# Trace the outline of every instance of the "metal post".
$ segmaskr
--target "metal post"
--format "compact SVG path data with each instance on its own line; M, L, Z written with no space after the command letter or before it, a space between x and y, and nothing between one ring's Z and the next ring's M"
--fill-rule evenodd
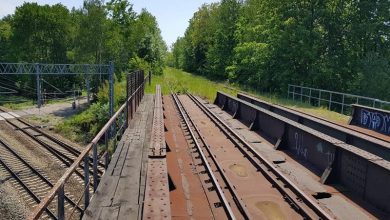
M105 158L105 169L109 168L108 167L109 159L109 139L108 132L105 132L105 153L106 151Z
M137 109L139 101L139 96L137 90L139 78L139 73L141 72L136 72L135 77L135 85L134 89L136 90L136 95L135 93L136 99L136 104L135 106Z
M301 102L303 102L303 89L304 88L300 87L300 93L301 97L300 98Z
M75 85L74 83L73 86L73 97L74 109L76 109L76 94L75 91L76 93Z
M85 156L87 157L84 157L84 185L85 189L84 196L84 206L85 210L86 210L89 204L90 195L89 192L89 156Z
M98 176L97 169L98 161L97 148L97 144L93 144L93 184L94 192L96 191L98 184Z
M58 220L65 220L65 216L64 201L65 194L64 191L64 185L62 185L59 189L57 197L58 197Z
M289 99L290 89L290 84L288 84L288 88L287 99Z
M309 94L309 103L311 106L311 101L312 89L310 87Z
M293 101L295 101L295 86L293 86L293 92L292 93L293 97Z
M344 104L345 96L343 93L342 100L342 105L341 112L343 115L344 111Z
M87 96L87 103L90 104L90 82L89 77L90 76L86 75L86 79L84 80L86 80L86 84Z
M110 119L113 116L114 112L114 75L113 77L114 71L114 63L111 61L110 60L109 67L109 101Z
M328 93L330 94L329 103L329 110L331 110L332 97L332 93Z
M152 73L150 69L149 72L149 78L148 76L149 80L149 87L151 85L151 81Z
M321 91L319 91L319 97L318 102L318 106L320 106L321 100Z
M40 108L42 103L41 98L41 83L40 70L40 66L37 62L35 65L36 77L37 96L37 104L38 108Z

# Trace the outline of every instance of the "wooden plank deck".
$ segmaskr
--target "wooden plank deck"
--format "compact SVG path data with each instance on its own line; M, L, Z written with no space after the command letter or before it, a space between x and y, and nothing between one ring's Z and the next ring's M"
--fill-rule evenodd
M97 190L93 197L91 202L84 214L83 219L87 220L92 219L141 219L145 189L145 180L148 157L148 150L150 143L153 115L153 111L154 95L145 95L134 117L119 143L106 172L102 178Z

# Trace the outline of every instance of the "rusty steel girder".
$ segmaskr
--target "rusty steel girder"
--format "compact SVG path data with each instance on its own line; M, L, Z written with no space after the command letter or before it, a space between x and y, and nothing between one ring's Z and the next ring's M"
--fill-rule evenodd
M155 98L153 122L150 147L148 154L149 157L148 164L144 204L143 219L171 219L170 207L168 175L167 169L166 150L164 131L163 112L161 90L159 84L156 87L156 94Z
M341 141L344 143L349 144L368 152L373 154L386 160L390 160L390 142L388 140L384 140L378 137L347 128L346 126L342 126L338 124L316 117L284 107L279 105L275 105L259 99L250 96L245 94L240 93L236 95L240 99L250 103L261 108L272 112L313 129L321 131L323 133ZM356 111L356 114L360 114L360 109ZM353 124L357 124L357 121L353 119ZM389 122L387 126L390 126L390 121ZM390 119L390 114L389 116L389 121Z
M380 209L390 212L390 190L388 186L390 182L390 162L378 156L325 134L319 129L314 129L290 119L245 101L218 91L215 104L257 132L274 145L276 149L291 151L298 158L311 164L320 171L321 182L325 183L329 182L340 183L349 188L357 195Z

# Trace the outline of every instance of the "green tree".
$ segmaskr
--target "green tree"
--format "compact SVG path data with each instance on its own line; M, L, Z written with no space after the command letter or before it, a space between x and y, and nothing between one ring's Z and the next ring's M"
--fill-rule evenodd
M58 4L51 6L47 5L41 6L35 3L24 3L23 5L17 8L12 18L12 27L13 31L12 38L12 43L18 62L37 62L60 63L66 63L67 59L66 54L69 37L69 12L67 8L60 4Z

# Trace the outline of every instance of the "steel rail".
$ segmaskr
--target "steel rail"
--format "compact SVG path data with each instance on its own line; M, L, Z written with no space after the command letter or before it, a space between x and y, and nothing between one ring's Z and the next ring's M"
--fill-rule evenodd
M13 155L22 163L27 167L35 174L44 182L49 186L52 188L54 185L38 171L34 168L28 163L19 155L13 150L11 146L10 146L6 143L4 141L0 140L0 144L2 145ZM65 199L75 208L79 211L82 212L83 210L77 205L67 196L65 194Z
M58 159L68 167L70 167L74 160L70 158L63 153L54 148L36 137L23 129L19 128L19 127L9 120L5 120L14 127L21 131L33 140L40 144L42 146L55 156ZM76 173L80 178L84 178L84 175L80 172L77 170L76 169ZM80 164L81 165L79 165L82 169L84 166ZM91 174L92 173L93 175L93 171L89 170Z
M51 141L64 148L76 157L78 157L81 152L75 148L64 142L48 134L40 129L37 128L33 125L19 118L15 118L18 119L16 120L24 124L29 127L26 129L31 129L40 134ZM93 158L89 157L90 165L93 165ZM104 168L104 164L103 163L99 161L99 165ZM99 168L98 171L101 174L103 174L103 170L102 172Z
M200 155L204 165L216 189L218 195L221 201L227 215L229 219L236 219L236 218L223 192L221 187L208 162L206 156L201 148L200 144L198 142L197 138L196 138L193 130L197 131L198 132L194 125L193 123L193 125L194 129L191 129L190 125L190 121L186 117L190 118L189 114L187 112L181 102L174 93L172 96L179 111L185 123L197 149ZM217 166L218 170L220 170L221 171L219 166ZM222 176L222 171L221 173Z
M223 133L232 141L238 146L248 159L252 160L257 167L264 175L281 193L292 205L300 213L305 217L312 219L333 219L333 217L325 211L312 199L301 190L291 181L283 174L274 167L266 158L261 155L247 142L229 126L223 121L214 113L202 103L199 99L188 93L187 94L200 109L213 121L216 126L220 128ZM306 207L305 208L299 200L303 201ZM291 194L287 189L291 190L294 195ZM258 159L260 163L257 162L254 158ZM241 146L243 145L246 149L246 150ZM246 151L247 149L251 154Z
M35 209L28 217L27 219L32 220L37 220L45 209L55 197L62 190L64 186L66 181L70 178L73 173L76 172L79 165L89 153L96 145L103 136L105 136L106 132L109 132L116 121L132 100L137 96L138 96L145 83L147 78L150 77L150 73L149 76L145 77L143 81L133 93L128 97L126 101L113 115L106 123L103 127L94 138L86 147L80 154L70 167L67 169L63 175L57 182L52 189L48 192L46 196Z
M0 162L3 167L12 175L23 188L34 200L35 202L39 204L41 201L37 195L29 188L28 187L24 181L20 178L18 174L16 174L1 158L0 156ZM45 209L45 210L48 215L54 219L58 219L57 218L46 206Z
M76 157L78 157L81 152L75 148L64 142L63 142L56 138L50 135L33 125L20 118L14 118L18 121L23 124L27 126L27 128L21 128L17 127L18 130L30 129L40 134L51 141L64 148ZM91 166L93 162L93 158L89 157L90 164ZM99 160L99 165L102 167L106 166L101 162ZM8 112L1 108L0 107L0 111L3 112ZM67 159L71 162L73 162L73 159L71 159L68 157ZM102 172L99 168L98 171L101 174L103 174L103 170ZM4 119L7 121L8 121L8 119Z

